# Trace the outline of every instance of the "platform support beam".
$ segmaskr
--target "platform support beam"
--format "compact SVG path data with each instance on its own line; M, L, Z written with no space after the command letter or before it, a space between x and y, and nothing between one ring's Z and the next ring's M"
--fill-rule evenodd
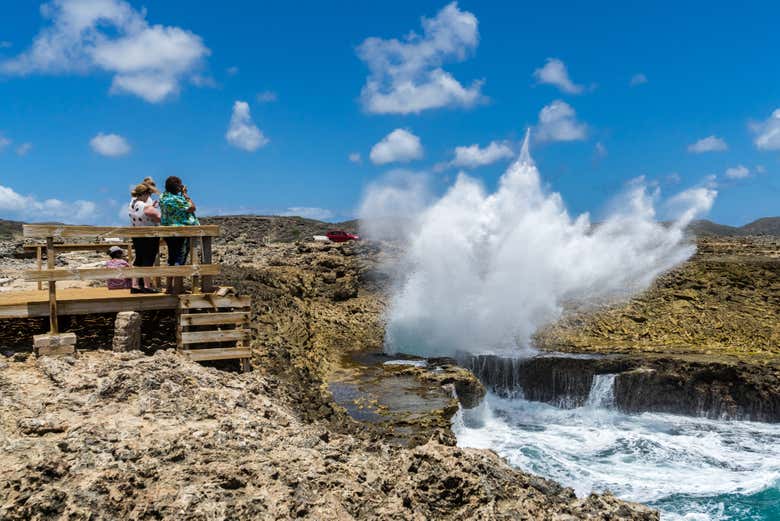
M55 335L59 332L57 311L56 288L56 281L48 281L49 296L50 334ZM54 246L53 237L47 237L46 241L47 249L47 266L49 270L53 270L55 267L55 260L56 256Z

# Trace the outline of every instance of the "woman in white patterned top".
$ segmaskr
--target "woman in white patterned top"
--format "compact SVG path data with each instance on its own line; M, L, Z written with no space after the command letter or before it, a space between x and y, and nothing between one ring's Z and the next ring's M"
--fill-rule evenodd
M148 177L144 183L137 185L131 192L131 200L129 206L129 217L132 226L157 226L160 222L160 213L157 203L150 196L157 191L152 180ZM132 238L135 254L134 267L154 266L159 250L159 238L155 237ZM157 293L155 289L151 287L151 278L133 279L132 293Z

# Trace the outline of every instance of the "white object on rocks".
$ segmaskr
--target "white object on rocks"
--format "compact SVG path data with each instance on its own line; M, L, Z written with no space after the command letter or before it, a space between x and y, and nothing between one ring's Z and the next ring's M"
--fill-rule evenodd
M127 311L117 313L115 324L115 330L113 340L113 351L118 352L125 352L129 351L140 350L141 344L141 314L137 312Z
M314 235L313 237L314 241L318 241L329 242L330 240L327 236L321 235Z

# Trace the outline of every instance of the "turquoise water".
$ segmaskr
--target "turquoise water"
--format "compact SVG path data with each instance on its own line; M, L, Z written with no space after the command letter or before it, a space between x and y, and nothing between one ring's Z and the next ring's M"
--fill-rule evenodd
M572 488L580 497L594 491L610 490L618 497L651 505L661 511L663 521L780 520L780 425L737 421L720 421L666 414L626 415L610 408L611 393L610 382L595 382L587 406L568 410L541 403L518 399L503 399L490 394L478 409L462 411L456 418L454 428L460 446L494 449L516 467L547 477Z

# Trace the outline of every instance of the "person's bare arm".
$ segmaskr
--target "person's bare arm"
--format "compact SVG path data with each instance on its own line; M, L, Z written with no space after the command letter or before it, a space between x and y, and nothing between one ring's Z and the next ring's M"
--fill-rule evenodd
M193 213L193 215L196 211L196 206L194 202L187 196L185 196L190 205L188 209L186 211L189 213Z
M161 214L159 209L154 206L147 206L144 210L144 214L148 217L155 222L161 222Z

